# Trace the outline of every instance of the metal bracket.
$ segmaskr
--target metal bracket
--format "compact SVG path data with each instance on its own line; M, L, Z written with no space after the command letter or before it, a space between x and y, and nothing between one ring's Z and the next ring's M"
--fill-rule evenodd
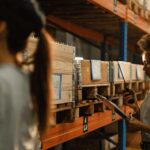
M117 0L114 0L114 11L116 14L117 10Z
M87 132L88 130L88 116L83 116L83 132Z

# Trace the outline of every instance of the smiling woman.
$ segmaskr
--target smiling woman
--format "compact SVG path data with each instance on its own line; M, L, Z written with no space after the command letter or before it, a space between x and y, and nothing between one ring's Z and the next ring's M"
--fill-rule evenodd
M129 121L129 125L130 125L139 129L139 131L140 129L142 134L141 140L142 138L142 149L145 150L150 150L150 119L149 115L150 111L150 91L148 91L140 108L139 107L136 100L134 104L126 104L130 107L134 109L134 110L137 114L138 118ZM140 48L142 51L142 57L144 65L143 70L144 70L146 75L150 77L150 35L148 34L146 35L145 35L139 40L138 44Z

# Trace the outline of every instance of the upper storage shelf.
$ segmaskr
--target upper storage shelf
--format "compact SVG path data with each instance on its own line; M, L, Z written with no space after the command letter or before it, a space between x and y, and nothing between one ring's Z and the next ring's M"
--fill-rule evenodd
M92 41L100 42L107 38L108 42L116 44L119 43L120 39L120 22L122 21L126 21L129 23L128 42L129 40L128 48L133 50L139 38L145 33L150 33L150 23L134 13L134 12L127 8L127 4L122 3L121 1L117 1L117 3L114 3L114 0L76 0L72 1L68 0L58 0L60 1L52 0L39 0L40 3L43 9L48 17L49 23L53 24L62 28L77 35L81 36L87 39L94 40Z

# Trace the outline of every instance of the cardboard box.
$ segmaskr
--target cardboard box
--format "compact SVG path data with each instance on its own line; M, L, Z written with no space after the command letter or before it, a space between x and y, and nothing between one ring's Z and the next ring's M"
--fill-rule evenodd
M131 80L131 76L130 71L131 71L130 66L131 68L131 63L122 61L113 61L113 70L112 68L114 78L114 82L118 82L123 81L123 76L125 80L126 81L130 81Z
M75 47L67 45L54 42L51 42L51 45L53 53L53 80L54 98L54 104L59 104L63 103L72 102L73 95L73 75L75 52ZM38 39L32 36L29 39L28 48L27 52L29 57L30 56L33 55L36 49L38 41Z
M131 79L132 81L137 80L136 70L137 66L136 64L131 64Z
M92 61L88 60L82 60L81 63L81 84L84 85L100 84L104 84L108 83L108 78L109 74L108 74L109 72L108 67L109 69L109 63L107 61L103 61L96 60L95 62L98 61L99 61L99 63L99 65L97 65L98 63L98 62L96 63L93 63L93 65L92 64L93 59ZM92 77L94 73L98 75L95 76L98 77L97 79ZM99 66L100 68L96 68ZM94 67L95 64L96 66Z
M136 70L137 80L144 80L145 78L145 74L143 69L143 65L137 65L137 66Z
M73 81L74 65L75 51L75 47L63 44L55 43L53 43L54 53L53 71L53 77L54 95L54 103L56 104L60 104L65 103L72 102L73 96L73 85L74 87Z
M54 53L53 71L55 73L71 74L73 73L74 56L75 54L74 55L75 51L75 47L66 45L65 44L53 43Z

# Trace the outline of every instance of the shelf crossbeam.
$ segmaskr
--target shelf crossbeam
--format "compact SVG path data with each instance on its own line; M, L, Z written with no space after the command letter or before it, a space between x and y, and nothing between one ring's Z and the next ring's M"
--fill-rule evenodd
M111 124L111 123L122 119L121 118L119 115L115 114L115 119L114 121L112 117L112 111L110 110L106 110L108 111L98 113L94 113L93 115L88 117L88 130L87 132L83 132L83 117L77 118L74 122L70 123L59 124L52 128L48 128L45 134L42 139L42 150L45 150L52 147L70 140L75 138L93 131L97 129L105 126ZM126 110L126 115L133 111L128 107L126 106L125 105L122 109L123 111ZM126 109L125 107L126 107L128 108Z
M126 9L125 5L117 1L117 2L116 4L114 0L88 0L88 2L93 4L97 6L98 7L102 7L112 13L116 15L117 16L118 16L123 19L125 19L126 15Z
M143 31L147 33L150 33L150 23L139 16L135 14L132 10L128 9L127 12L127 18L126 18L128 22L135 26Z
M93 30L82 27L74 24L70 22L64 21L64 20L57 17L51 16L47 16L47 22L57 26L68 31L69 32L75 34L73 35L77 35L81 37L82 37L98 42L103 41L104 39L103 35Z
M87 0L91 3L97 6L97 7L101 7L108 11L117 16L121 19L125 20L138 28L147 33L150 33L150 24L149 22L145 20L141 17L137 15L131 10L127 8L127 4L124 4L118 1L117 0L117 5L115 5L114 0Z

